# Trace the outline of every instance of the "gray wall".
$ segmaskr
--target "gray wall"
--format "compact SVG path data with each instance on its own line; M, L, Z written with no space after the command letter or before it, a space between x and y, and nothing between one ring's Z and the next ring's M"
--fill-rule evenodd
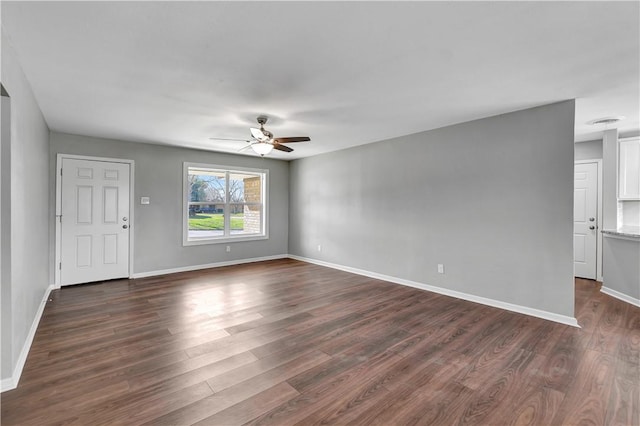
M9 236L3 230L2 239L9 238L11 257L9 284L3 276L3 296L9 291L11 295L11 309L2 313L3 331L8 327L12 330L10 338L4 338L2 349L2 360L9 359L8 364L2 363L2 379L10 378L49 283L48 261L49 257L49 165L48 128L15 53L3 31L2 33L2 84L11 96L10 185L9 206L5 205L6 196L3 191L3 212L9 210L11 227ZM7 177L3 170L2 180Z
M602 140L595 140L591 141L575 143L575 149L574 149L576 161L581 160L602 159L603 153L603 144Z
M127 142L51 132L49 166L51 170L50 191L50 210L55 212L55 178L56 156L59 153L135 160L134 247L134 273L138 273L257 257L286 254L288 241L288 162L256 157L217 153L157 145ZM190 246L182 246L183 161L269 169L269 240ZM55 241L54 223L52 218L50 248L53 256ZM140 205L140 196L149 196L152 202L148 205ZM225 245L231 245L231 253L226 253ZM53 257L49 266L53 269Z
M605 236L603 240L603 286L628 296L640 301L640 264L638 260L640 259L640 241L634 241Z
M10 197L11 191L11 184L10 155L11 151L10 98L2 95L1 112L1 138L0 161L0 174L2 178L0 189L0 232L1 236L0 247L0 313L0 325L1 335L0 348L11 348L12 335L11 326L11 225L11 201ZM4 352L0 356L1 365L0 369L2 373L1 378L6 378L11 375L12 367L12 357Z
M366 270L572 317L574 313L573 245L573 223L574 101L568 101L412 135L292 162L290 168L290 208L289 253ZM445 275L437 274L437 263L445 264Z

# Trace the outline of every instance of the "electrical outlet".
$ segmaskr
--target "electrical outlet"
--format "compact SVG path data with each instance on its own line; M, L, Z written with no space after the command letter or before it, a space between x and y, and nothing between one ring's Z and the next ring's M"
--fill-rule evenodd
M437 266L437 270L439 274L444 274L444 265L442 264L438 264Z
M227 253L231 252L231 248L230 246L226 246L226 251Z
M320 252L322 251L322 247L319 243L317 246L317 251Z

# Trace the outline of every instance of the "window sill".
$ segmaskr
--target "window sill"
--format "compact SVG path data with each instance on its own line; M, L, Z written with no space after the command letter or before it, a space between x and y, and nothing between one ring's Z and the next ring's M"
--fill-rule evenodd
M222 237L214 238L203 238L197 239L183 240L183 246L203 245L242 242L261 240L265 240L268 239L268 235L250 235L248 236Z

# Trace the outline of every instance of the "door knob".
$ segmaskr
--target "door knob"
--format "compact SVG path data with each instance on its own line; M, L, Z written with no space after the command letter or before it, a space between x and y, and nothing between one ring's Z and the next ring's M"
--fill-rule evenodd
M595 226L591 225L593 226L589 226L590 231L591 230L594 230L595 228Z
M590 222L594 222L595 220L595 218L594 217L590 217L589 220Z
M121 220L126 221L129 219L127 217L122 217L124 218Z
M128 224L127 226L126 224L122 226L123 229L127 229L128 228Z

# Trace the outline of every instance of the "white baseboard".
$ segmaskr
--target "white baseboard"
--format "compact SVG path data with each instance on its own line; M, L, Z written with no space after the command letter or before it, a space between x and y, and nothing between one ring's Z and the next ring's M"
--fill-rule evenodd
M40 321L42 316L51 291L54 289L54 285L49 285L39 306L24 344L19 356L11 377L0 381L0 392L11 390L16 388L19 382L23 369Z
M13 377L9 377L11 378L2 379L0 382L0 392L3 392L14 389L18 386L17 385L14 381Z
M277 255L260 257L228 261L181 267L159 270L137 273L132 274L131 278L135 279L182 272L194 271L197 270L244 264L278 259L288 258L288 254Z
M289 254L289 258L332 268L352 273L399 284L444 295L506 310L531 316L571 326L580 328L576 318L562 315L514 304L456 291L395 277L364 270L318 260Z
M637 299L617 291L606 287L602 286L600 291L605 294L631 304L635 306L640 307L640 299Z

